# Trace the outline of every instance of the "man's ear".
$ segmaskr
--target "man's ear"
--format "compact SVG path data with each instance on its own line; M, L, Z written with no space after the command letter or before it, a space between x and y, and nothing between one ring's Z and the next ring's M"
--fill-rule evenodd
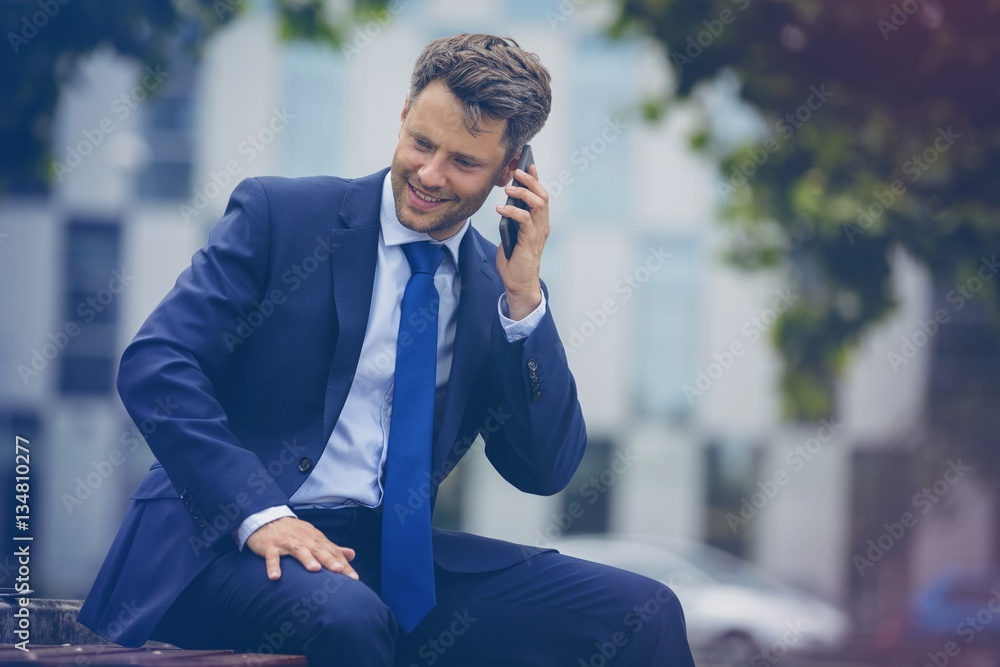
M409 92L407 92L404 101L400 117L401 123L404 121L407 115L409 107L410 97Z
M495 184L498 187L504 187L511 182L518 165L523 147L508 161Z

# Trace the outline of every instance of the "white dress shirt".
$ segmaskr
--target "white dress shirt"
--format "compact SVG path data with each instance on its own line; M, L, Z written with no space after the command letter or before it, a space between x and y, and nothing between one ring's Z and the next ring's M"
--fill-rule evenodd
M456 234L442 242L404 227L396 215L390 172L384 179L380 216L380 231L371 307L358 367L342 411L322 455L307 478L290 499L292 509L284 505L266 509L247 517L233 534L241 550L250 535L261 526L283 516L295 516L292 508L334 508L355 505L375 507L381 503L392 405L394 372L402 296L411 273L408 262L400 246L406 243L428 240L447 249L446 255L433 278L439 294L436 383L439 404L450 374L457 323L458 304L461 287L458 271L459 247L470 226L468 219ZM547 311L544 293L540 305L524 319L516 322L508 318L505 293L499 298L498 311L507 338L511 343L531 334Z

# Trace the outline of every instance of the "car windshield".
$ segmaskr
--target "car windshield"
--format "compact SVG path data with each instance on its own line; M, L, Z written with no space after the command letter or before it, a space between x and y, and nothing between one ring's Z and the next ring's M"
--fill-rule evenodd
M801 595L800 591L771 577L743 560L714 548L695 542L667 540L601 540L581 539L568 541L559 545L559 549L570 555L611 565L653 578L679 590L689 586L701 586L713 583L746 587L757 590L796 596Z
M749 587L761 590L789 593L794 589L738 558L714 549L707 548L697 543L671 544L671 549L699 569L710 578L716 582Z

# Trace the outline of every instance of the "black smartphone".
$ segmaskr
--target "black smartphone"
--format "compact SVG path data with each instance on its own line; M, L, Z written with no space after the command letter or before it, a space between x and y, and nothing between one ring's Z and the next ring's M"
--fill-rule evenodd
M507 217L502 217L500 222L499 229L505 256L509 260L512 255L515 244L516 246L519 227L519 222ZM521 156L517 168L527 172L529 168L534 162L531 145L525 144L521 152ZM522 200L508 197L506 204L515 206L524 210L529 210L529 206ZM524 187L516 178L512 181L515 187Z

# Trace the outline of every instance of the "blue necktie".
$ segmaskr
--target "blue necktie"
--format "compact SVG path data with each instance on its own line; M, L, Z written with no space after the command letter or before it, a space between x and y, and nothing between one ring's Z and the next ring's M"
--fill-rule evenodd
M422 241L402 245L412 272L402 298L387 456L382 523L382 599L392 611L400 627L406 632L411 631L436 604L431 533L431 506L429 494L436 374L439 296L434 283L434 274L444 257L444 247Z

